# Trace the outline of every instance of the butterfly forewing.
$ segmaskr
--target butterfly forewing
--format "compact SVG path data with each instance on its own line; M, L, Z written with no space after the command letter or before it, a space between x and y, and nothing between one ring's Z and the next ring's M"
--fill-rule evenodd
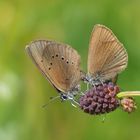
M88 60L88 73L94 76L99 75L102 80L108 80L115 77L116 75L122 71L127 67L128 57L126 50L113 33L112 31L103 25L96 25L93 30L91 37L90 45L89 49Z
M73 88L77 85L79 84L80 78L80 57L76 51L67 45L65 44L59 43L52 41L39 40L32 43L27 47L28 52L31 57L35 62L39 68L51 83L59 90L65 93ZM38 50L37 52L35 51Z

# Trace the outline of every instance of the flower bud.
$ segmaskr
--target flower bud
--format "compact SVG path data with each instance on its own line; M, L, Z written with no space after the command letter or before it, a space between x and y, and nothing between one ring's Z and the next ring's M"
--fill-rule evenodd
M131 113L132 112L137 108L136 105L136 104L133 98L131 97L124 97L123 99L122 97L120 104L121 102L121 106L125 112Z

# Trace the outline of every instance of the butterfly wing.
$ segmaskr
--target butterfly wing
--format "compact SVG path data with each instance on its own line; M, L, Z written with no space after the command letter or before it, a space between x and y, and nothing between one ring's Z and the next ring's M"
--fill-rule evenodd
M128 57L126 50L116 37L111 30L103 25L95 25L95 26L92 33L91 38L89 50L88 59L88 73L94 76L99 75L101 79L106 80L108 80L115 77L117 74L121 72L127 67Z
M73 88L79 83L80 79L80 57L76 50L73 49L69 46L65 44L59 43L53 41L43 40L39 40L31 43L26 47L26 50L29 55L33 61L45 76L50 82L53 85L59 90L65 93Z

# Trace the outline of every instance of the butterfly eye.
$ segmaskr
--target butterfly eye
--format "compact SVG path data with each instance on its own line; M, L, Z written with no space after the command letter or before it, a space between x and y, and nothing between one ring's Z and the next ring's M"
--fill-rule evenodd
M51 70L50 66L48 69Z
M69 63L68 59L66 63L68 64Z
M52 65L52 63L49 64Z
M54 56L51 57L54 58Z
M58 54L56 54L56 57L58 57Z

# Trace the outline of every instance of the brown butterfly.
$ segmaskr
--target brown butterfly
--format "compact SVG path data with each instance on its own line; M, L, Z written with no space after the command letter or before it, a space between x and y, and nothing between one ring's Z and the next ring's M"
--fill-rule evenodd
M128 55L125 48L124 49L123 44L121 44L117 38L110 29L103 25L96 24L92 32L91 37L88 55L88 73L86 77L86 80L92 85L98 84L108 80L116 79L117 75L123 71L127 66L128 60Z
M46 78L56 89L60 94L60 97L62 100L69 99L74 101L74 97L77 93L79 91L80 71L80 57L76 50L75 50L68 45L60 43L54 41L46 40L39 40L31 42L29 45L26 46L26 50L30 57L42 73Z

